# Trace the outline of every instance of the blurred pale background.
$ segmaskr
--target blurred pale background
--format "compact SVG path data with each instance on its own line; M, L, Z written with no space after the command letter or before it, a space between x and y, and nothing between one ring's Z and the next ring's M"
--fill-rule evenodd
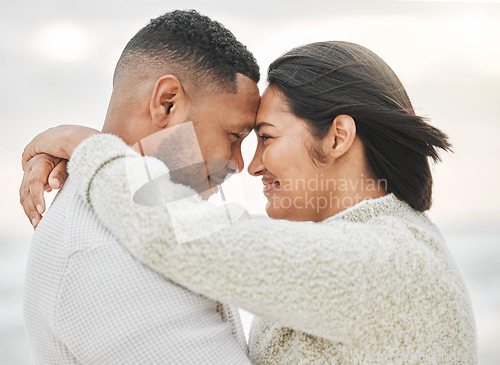
M265 69L272 60L293 46L319 40L344 40L356 42L368 47L385 59L403 81L418 113L430 117L434 124L448 133L457 152L443 156L443 163L435 166L434 205L429 214L442 230L469 286L476 315L482 364L500 364L500 193L498 189L500 176L500 1L289 1L255 0L237 4L233 1L183 1L178 3L146 0L134 2L92 0L77 2L50 0L4 3L0 6L1 54L0 118L5 131L0 134L1 207L0 216L0 364L28 364L29 355L23 332L21 303L25 263L32 231L19 203L18 190L22 175L20 157L24 146L36 134L58 123L80 123L100 129L106 112L114 66L126 42L150 19L170 10L194 8L226 25L255 54L265 76ZM238 179L244 188L246 205L252 212L263 212L264 203L259 180L244 175ZM255 143L255 136L250 136L244 144L244 158L248 165ZM252 318L245 314L245 324Z

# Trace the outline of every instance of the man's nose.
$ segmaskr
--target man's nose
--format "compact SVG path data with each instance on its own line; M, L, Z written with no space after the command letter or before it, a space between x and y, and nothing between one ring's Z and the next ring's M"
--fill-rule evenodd
M227 164L227 168L232 172L230 173L238 173L242 171L243 171L244 165L243 156L242 158L241 148L238 146L234 146L232 150L232 154L230 162Z

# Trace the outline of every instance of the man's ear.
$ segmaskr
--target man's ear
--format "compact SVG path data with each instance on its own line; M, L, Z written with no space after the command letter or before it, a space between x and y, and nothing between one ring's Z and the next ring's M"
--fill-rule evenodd
M323 140L326 154L336 159L340 157L350 150L351 146L352 146L356 136L356 125L354 119L348 115L339 115L334 119L330 128L327 134Z
M153 125L160 129L184 122L187 114L187 98L181 83L179 79L173 75L164 75L157 80L154 87L150 103L150 111Z

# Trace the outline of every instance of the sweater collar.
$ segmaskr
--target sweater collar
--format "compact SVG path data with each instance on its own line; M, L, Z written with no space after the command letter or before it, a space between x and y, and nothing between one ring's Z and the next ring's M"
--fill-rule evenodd
M389 215L394 216L402 216L413 210L408 204L398 199L392 192L382 197L374 199L367 199L325 220L324 223L339 220L344 220L354 222L366 222L371 219L376 217Z

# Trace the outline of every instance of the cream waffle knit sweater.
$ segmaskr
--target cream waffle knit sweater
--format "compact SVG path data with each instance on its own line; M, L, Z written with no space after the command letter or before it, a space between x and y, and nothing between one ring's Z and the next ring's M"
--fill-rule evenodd
M138 155L117 137L103 134L89 138L75 150L68 169L79 190L105 224L139 260L187 288L214 299L244 308L257 316L252 326L250 341L250 358L256 364L477 364L476 330L469 294L463 279L439 232L426 215L415 211L391 194L378 199L364 201L320 223L287 221L248 216L241 207L234 205L220 207L201 200L191 189L168 180L168 170L161 161ZM149 187L133 197L138 188L151 180Z

